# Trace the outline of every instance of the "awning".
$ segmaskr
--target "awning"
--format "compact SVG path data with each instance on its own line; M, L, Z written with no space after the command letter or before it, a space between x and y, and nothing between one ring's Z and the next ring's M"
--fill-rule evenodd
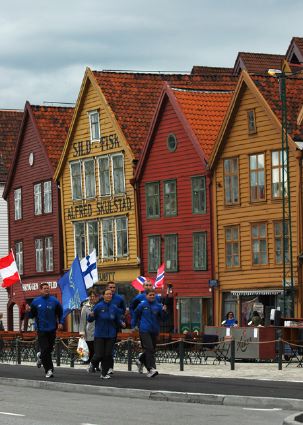
M285 290L281 289L256 289L254 290L237 290L231 291L231 294L234 295L238 296L261 295L274 295L283 294Z

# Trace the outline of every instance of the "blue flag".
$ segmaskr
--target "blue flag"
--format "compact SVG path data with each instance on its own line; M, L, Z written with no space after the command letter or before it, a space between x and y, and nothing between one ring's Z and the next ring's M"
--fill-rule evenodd
M82 273L78 256L74 260L71 266L70 270L63 275L58 282L62 295L63 315L63 319L73 310L81 308L81 304L87 297L86 289Z

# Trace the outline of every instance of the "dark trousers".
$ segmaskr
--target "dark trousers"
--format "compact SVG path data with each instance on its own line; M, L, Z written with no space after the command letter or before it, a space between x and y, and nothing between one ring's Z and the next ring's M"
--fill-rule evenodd
M115 345L117 340L117 334L116 337L114 339L112 354L111 359L110 368L112 368L113 370L114 366L114 358L116 353L116 349Z
M156 345L157 339L157 334L148 333L142 332L140 332L140 338L142 347L144 351L139 357L140 362L144 364L144 365L149 372L152 368L156 369L155 356Z
M49 369L53 370L52 353L55 341L56 335L56 331L46 332L42 332L38 331L38 342L41 355L41 360L46 373Z
M89 349L89 357L88 362L90 363L93 357L94 353L94 341L86 341L87 344Z
M115 341L115 338L98 338L96 337L94 341L94 354L92 359L91 362L96 369L101 361L102 375L105 376L108 372L108 371L111 366L112 356L112 352Z

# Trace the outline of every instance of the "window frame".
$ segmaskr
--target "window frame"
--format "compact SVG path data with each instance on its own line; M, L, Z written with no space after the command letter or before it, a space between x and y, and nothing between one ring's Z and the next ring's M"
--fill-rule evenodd
M174 233L175 234L168 234L164 235L164 253L165 271L170 272L177 272L178 270L178 234ZM175 248L174 252L168 252L168 249L172 249L174 243L175 247ZM168 261L175 262L175 264L170 265L169 267L167 263ZM173 241L173 244L170 242Z
M278 265L282 265L283 263L283 220L275 220L273 223L274 248L275 258L275 264ZM290 242L289 227L288 222L286 222L285 231L285 237L287 241L285 252L285 263L289 265L290 259ZM280 262L277 258L278 256L277 254L278 250L277 245L277 239L281 241L280 244L281 248L281 252L280 256L281 258ZM280 228L280 234L277 235L276 231L277 227L278 225Z
M82 161L83 172L84 182L84 199L94 199L96 196L96 174L95 163L95 159L94 157L90 157L85 159ZM87 186L88 188L87 181L87 176L88 176L92 179L93 183L92 188L92 194L88 194L87 191ZM86 164L90 164L88 163L93 163L93 174L87 174L86 169Z
M227 226L224 228L224 232L225 254L225 268L229 270L230 269L239 269L241 266L241 246L240 241L241 243L240 232L240 226L238 223L237 225L233 225ZM230 253L231 259L231 264L229 267L227 256L228 258L228 251L229 253L228 245L232 246L231 247L231 255ZM232 237L229 241L227 238L227 232L230 231L232 235ZM234 236L234 230L237 230L237 239L234 239L233 234ZM236 253L233 252L235 252L234 245L236 244L238 245L238 249ZM237 265L234 259L237 255L238 257L238 263Z
M101 221L102 230L101 228L102 245L102 259L114 259L115 257L115 225L114 218L112 217L107 217L109 218L103 218ZM107 251L107 255L105 255L105 241L104 234L105 236L104 228L104 224L108 222L111 223L111 230L107 231L106 235L111 235L111 241L110 239L112 251L112 255L108 255L109 248L110 248L108 243ZM109 237L107 236L106 240L109 241Z
M24 272L24 260L23 251L24 253L23 244L23 240L19 240L14 242L15 250L15 257L16 263L20 277ZM17 249L20 247L21 247L21 249Z
M148 235L147 240L147 247L148 253L147 251L148 263L148 272L157 272L159 265L160 267L161 261L161 235L157 234L152 234L154 235ZM154 243L156 247L158 258L156 258L155 253L150 254L150 248L151 241L154 241ZM150 260L154 259L154 261ZM150 266L152 265L153 267Z
M44 247L45 253L44 252L45 261L45 270L46 272L50 272L54 271L54 239L52 235L49 235L44 237ZM51 241L51 245L47 246L47 241Z
M14 219L15 221L23 219L22 218L22 188L20 187L15 189L14 190Z
M95 248L96 252L96 257L99 257L99 220L97 219L93 219L91 220L87 220L85 223L85 230L86 238L85 236L87 248L85 250L89 255ZM93 223L96 224L97 228L95 232L90 232L89 225ZM94 242L95 238L97 238L97 247ZM93 240L93 243L90 242Z
M177 198L177 179L169 179L163 181L163 211L164 217L174 217L178 215ZM166 184L172 184L170 183L174 183L174 192L173 192L166 194L165 192L166 188ZM171 202L175 204L175 210L170 212L169 212L167 207L169 206Z
M126 216L123 216L119 217L115 217L115 250L116 258L123 258L128 257L129 253L128 231L128 217ZM126 250L121 249L121 254L118 250L119 242L118 244L119 236L120 235L121 235L122 241L121 245L123 248L124 244L124 238L126 241ZM125 227L120 230L118 230L118 226L117 225L118 221L124 221L125 219Z
M75 257L77 254L80 259L81 259L85 257L86 253L86 246L85 227L85 221L77 221L73 223L74 233L74 245ZM81 255L79 254L78 249L77 237L80 237L82 239L79 241L81 245ZM77 227L80 227L80 225L83 226L83 232L79 232L77 236L77 232L76 231ZM82 255L82 254L83 242L84 244L84 255Z
M247 110L247 117L248 129L248 133L249 135L256 134L257 132L256 120L256 116L255 109L249 109L251 110Z
M230 158L224 158L223 160L223 164L224 186L224 202L226 206L240 205L240 195L239 174L239 157L232 157ZM225 165L227 161L231 161L231 168L234 161L236 161L237 165L237 173L234 173L232 169L229 174L226 174L226 169ZM230 201L227 200L227 178L229 178L229 185L228 183L230 194ZM239 198L236 201L234 194L235 194L235 189ZM233 183L233 178L236 177L237 179L236 184L235 188L235 183Z
M145 191L146 211L146 218L149 219L155 219L160 218L161 214L160 197L160 181L155 181L151 182L146 182L145 185ZM149 196L148 191L148 187L152 187L152 185L157 188L157 193L156 193L151 196ZM149 206L150 205L151 205L153 211L158 207L158 213L156 214L149 214ZM152 205L151 204L150 203L151 198L153 200Z
M268 253L268 234L267 223L265 222L259 222L257 223L251 223L251 246L252 262L252 266L268 266L269 262ZM257 252L259 262L254 261L255 254L254 247L254 241L258 241L258 248L259 248ZM261 226L265 226L265 237L260 236L260 230ZM253 227L254 227L257 226L258 228L258 237L254 237L253 232ZM262 255L262 252L264 252L266 256L266 262L259 261ZM260 250L262 241L265 241L265 251Z
M207 271L208 269L208 260L207 239L207 231L200 231L198 232L193 232L192 236L193 252L192 250L193 260L193 270L196 271ZM196 248L197 244L195 240L198 237L203 237L204 239L202 242L203 246L199 248L197 252L196 253ZM201 258L199 257L204 258L203 264L201 265L196 263L196 257ZM200 253L202 253L201 257Z
M282 188L283 181L283 177L282 173L284 173L284 196L288 198L287 187L288 186L287 179L287 153L288 152L284 151L284 164L283 166L282 150L280 149L278 150L272 150L271 153L271 196L273 200L279 200L283 198L283 186ZM278 170L278 182L274 183L274 175L273 175L275 170ZM278 153L278 164L276 165L273 164L274 161L273 156L276 153ZM274 192L274 184L279 184L278 185L277 194L275 197Z
M35 259L36 273L42 273L45 271L44 262L44 256L45 258L44 251L44 238L42 237L38 237L34 239L35 243ZM37 245L39 241L40 245L39 248Z
M125 194L125 171L124 160L124 156L122 152L119 152L114 154L110 155L110 162L111 170L112 184L113 194L116 195L120 195ZM116 169L120 170L119 180L123 187L122 186L123 191L116 191L116 187L115 180L116 182L115 175L115 171ZM118 168L114 168L114 159L120 157L122 160L122 167ZM121 182L120 180L121 177ZM120 189L121 189L121 188L117 188Z
M266 156L264 152L260 153L249 154L249 178L250 198L250 202L253 203L258 202L262 202L266 201L266 169L265 165ZM257 195L255 199L253 199L252 192L252 172L256 173L256 187ZM264 195L263 199L260 195L260 187L262 187L259 183L259 177L262 172L263 169L263 187ZM265 167L261 168L258 167L259 163L259 156L260 156L263 155L263 162L264 166ZM251 159L255 156L256 158L256 168L253 169L251 165Z
M82 161L80 160L76 160L74 161L70 161L69 166L70 164L70 172L71 186L71 190L72 200L74 201L78 201L83 199L83 191L82 172ZM80 177L77 176L78 179L79 177L80 186L79 193L79 197L75 197L74 184L73 186L74 179L73 172L72 172L74 164L75 165L79 165L80 171Z
M192 213L195 214L206 214L207 210L207 203L206 182L206 178L203 174L199 176L192 176L191 179L191 185L192 207ZM195 187L195 183L199 178L201 183L202 182L201 186L202 187L198 188ZM199 208L200 201L199 203L200 194L201 196L201 208ZM197 208L194 206L198 204ZM196 200L197 202L194 201Z
M99 191L99 196L102 197L111 196L112 192L111 184L110 169L110 156L108 155L102 155L97 157L98 165L98 171ZM105 190L109 189L108 190L108 192L104 193L100 192L103 185L101 183L101 176L104 176L102 175L107 175L107 179L104 179L105 183ZM101 172L100 169L100 160L106 160L108 166L106 170Z
M100 142L101 136L100 119L99 110L97 109L88 112L89 123L90 133L90 139L91 143L98 142ZM93 117L94 117L97 116L97 121L95 122L93 122ZM97 136L94 134L95 132L98 133ZM97 129L97 131L94 130Z
M43 213L46 214L51 214L53 211L53 207L52 192L53 194L52 185L52 181L50 180L45 180L43 183ZM50 190L46 190L46 185L49 184L49 186ZM48 204L49 206L49 210L46 210L46 205ZM49 201L49 203L47 203L47 198Z

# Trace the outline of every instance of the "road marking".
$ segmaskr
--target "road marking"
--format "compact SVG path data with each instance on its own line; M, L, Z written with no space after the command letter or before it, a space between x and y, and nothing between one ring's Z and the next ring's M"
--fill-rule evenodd
M18 416L23 417L26 415L13 413L7 412L0 412L0 414L5 415Z
M247 410L260 411L279 411L283 409L281 408L243 408L243 410Z
M80 424L83 425L95 425L97 424L84 423Z

